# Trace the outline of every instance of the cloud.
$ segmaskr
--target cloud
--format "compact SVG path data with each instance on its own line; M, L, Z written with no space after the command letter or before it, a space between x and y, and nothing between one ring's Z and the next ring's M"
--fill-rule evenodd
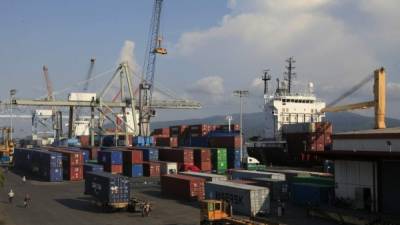
M297 60L297 69L298 79L305 83L309 81L314 82L317 91L322 90L318 87L329 85L336 87L338 93L368 74L381 64L374 51L369 45L368 40L352 32L352 28L331 13L332 8L337 7L337 2L329 0L310 0L293 1L289 0L251 1L243 1L237 0L235 6L231 13L223 16L219 23L205 30L188 32L184 33L180 38L177 47L180 56L202 65L207 65L210 72L218 73L226 80L236 80L235 85L254 82L249 74L256 74L269 67L273 75L273 80L282 76L284 69L284 60L289 56L294 55ZM335 96L325 95L324 98L334 98Z
M127 40L126 40L122 49L121 48L120 56L118 62L118 63L122 63L124 62L128 63L129 66L131 70L135 73L139 73L139 67L137 63L136 58L134 54L135 44L133 41Z
M195 82L192 86L187 89L188 92L200 94L205 95L210 95L216 97L220 96L224 94L224 79L219 76L209 76L207 77L201 78L201 79Z

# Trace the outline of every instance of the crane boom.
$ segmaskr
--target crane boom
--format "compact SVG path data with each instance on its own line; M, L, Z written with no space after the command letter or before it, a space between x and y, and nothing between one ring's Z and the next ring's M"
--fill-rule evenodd
M381 129L386 128L385 120L386 94L386 76L384 68L381 68L374 71L374 87L373 85L374 100L372 101L358 103L339 106L329 106L320 110L322 113L327 112L336 112L353 110L358 109L364 109L374 107L375 109L375 129ZM356 89L358 89L370 79L368 76L366 80L365 78L360 84L356 85ZM354 93L353 88L351 91L345 93ZM342 97L338 99L342 100Z
M154 77L156 66L156 58L157 54L163 55L167 54L167 50L161 46L160 25L162 6L163 0L155 0L152 15L149 33L148 45L146 49L145 63L144 66L145 70L142 79L141 83L139 86L139 128L139 134L142 135L148 136L150 131L149 124L150 118L154 115L154 111L151 106L153 89Z

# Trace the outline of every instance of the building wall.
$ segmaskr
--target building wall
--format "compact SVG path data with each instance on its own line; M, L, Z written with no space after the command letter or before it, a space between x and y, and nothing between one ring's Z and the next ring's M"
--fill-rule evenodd
M353 161L339 160L335 160L335 181L336 185L335 192L336 198L350 199L354 202L354 206L360 207L357 201L356 193L356 189L361 188L368 188L371 190L372 200L375 206L374 209L376 209L377 201L377 197L376 170L376 163L372 162L364 161Z
M388 145L388 141L392 142L391 143L391 151L396 152L400 152L400 139L334 139L333 142L333 149L336 150L345 150L350 151L348 150L365 151L377 151L381 152L390 150Z

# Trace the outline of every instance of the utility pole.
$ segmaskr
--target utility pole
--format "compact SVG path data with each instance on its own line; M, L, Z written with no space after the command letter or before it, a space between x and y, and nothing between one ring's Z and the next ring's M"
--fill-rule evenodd
M241 163L243 163L243 98L248 96L249 95L249 91L245 90L236 90L232 93L234 93L234 95L239 97L240 99L240 151Z
M271 80L271 75L269 73L269 69L267 69L263 71L264 75L263 73L262 79L264 83L264 104L268 103L267 102L268 94L268 81Z
M289 94L291 93L291 89L293 80L296 74L294 71L295 67L294 68L294 63L296 62L292 56L285 61L288 63L288 66L286 66L287 72L285 72L286 78L285 78L288 82L288 90Z
M14 132L13 125L13 101L16 93L16 89L11 89L10 92L10 116L11 114L10 121L10 130L11 128L10 136L11 141L13 138L13 130Z

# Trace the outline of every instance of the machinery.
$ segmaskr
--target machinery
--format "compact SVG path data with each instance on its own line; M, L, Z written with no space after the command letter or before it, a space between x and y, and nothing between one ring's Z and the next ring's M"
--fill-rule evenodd
M200 225L211 225L215 224L222 225L226 225L230 224L235 225L265 225L265 223L261 223L253 220L241 218L237 218L233 217L232 206L228 202L220 200L204 200L200 202Z
M167 55L167 50L161 46L162 39L160 35L160 23L162 6L163 0L155 0L150 27L148 45L146 49L145 64L143 77L141 82L139 86L139 125L140 129L139 131L139 135L148 136L150 135L150 128L149 126L150 118L155 115L155 111L151 105L152 101L152 95L154 87L154 77L156 66L156 58L157 54L163 55Z
M1 129L0 127L2 138L1 136L0 151L0 163L12 163L12 159L14 151L14 143L12 139L11 138L11 133L12 131L10 127L2 127Z
M369 76L361 82L355 86L349 91L345 93L337 99L327 107L321 110L322 113L327 112L336 112L353 110L360 109L365 109L373 107L375 108L375 129L381 129L386 128L385 121L386 92L386 86L385 82L386 76L384 68L382 68L375 70L373 76ZM374 92L374 100L371 101L358 103L339 106L332 106L349 95L353 93L360 88L372 78L374 79L373 94Z

